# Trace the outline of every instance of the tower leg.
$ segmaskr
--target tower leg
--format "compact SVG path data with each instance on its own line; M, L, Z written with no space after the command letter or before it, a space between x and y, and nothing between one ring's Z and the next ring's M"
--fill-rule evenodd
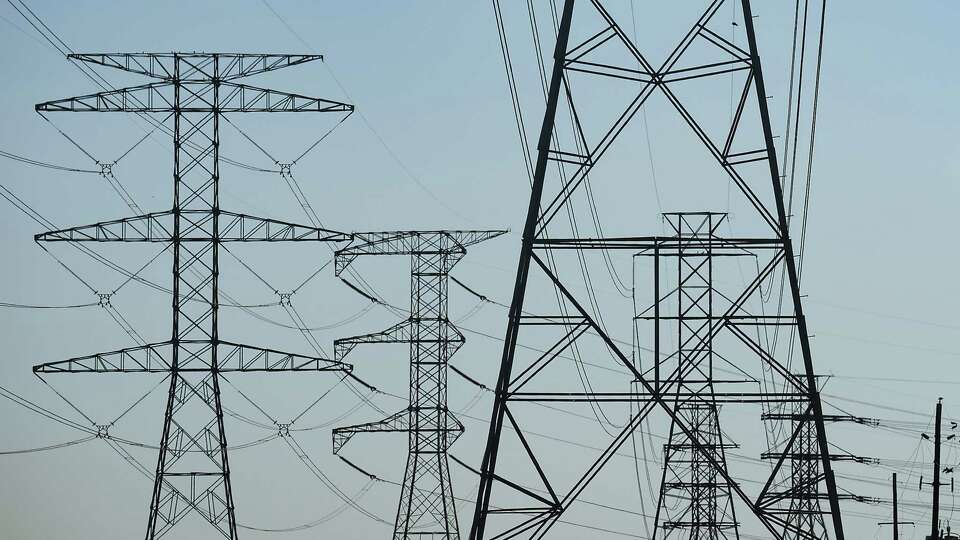
M226 538L235 540L237 536L223 426L222 408L220 404L218 376L214 373L192 373L187 376L180 374L173 377L164 424L164 434L162 439L146 537L150 540L161 537L191 511L196 511Z

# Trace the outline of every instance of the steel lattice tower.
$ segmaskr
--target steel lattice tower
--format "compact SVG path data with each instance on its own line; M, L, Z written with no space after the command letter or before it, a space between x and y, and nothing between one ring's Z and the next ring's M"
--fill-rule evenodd
M661 413L672 422L673 439L699 457L698 474L715 478L716 497L737 506L736 521L748 519L772 538L844 539L844 532L822 408L802 305L795 251L792 242L750 0L741 0L738 26L745 30L748 44L744 49L724 37L730 26L719 27L717 13L734 0L704 0L706 6L659 65L652 63L601 0L564 0L556 15L557 38L547 79L546 106L538 141L531 196L523 232L522 244L470 539L546 537L652 412ZM675 253L687 242L674 235L636 234L588 237L555 218L572 210L572 199L599 176L597 166L654 93L660 95L690 130L740 200L747 202L750 228L709 240L712 259L750 253L759 263L741 285L725 292L725 301L700 318L711 326L686 333L698 341L736 347L732 355L709 349L684 350L683 337L677 350L655 350L650 368L641 368L597 316L594 297L585 298L571 268L561 268L564 254ZM633 403L631 415L585 466L572 471L549 463L549 449L533 445L528 438L521 405L525 403ZM717 412L740 404L788 407L789 418L766 417L767 423L780 422L788 434L765 454L774 464L758 490L747 490L728 469L723 459ZM629 374L636 387L624 392L625 380L617 391L571 390L564 380L543 375L561 357L598 343L592 350L599 350ZM733 73L743 81L728 122L726 111L710 116L693 106L707 106L684 97L679 87L692 81L717 81L725 99ZM714 380L712 392L690 382L710 373L710 361L722 356L730 364L759 366L772 384L755 390ZM754 311L763 283L783 274L787 292L782 310L772 314ZM588 116L598 97L597 87L604 82L630 94L608 120ZM791 367L787 355L755 337L759 330L776 328L796 337L799 365ZM826 531L804 530L796 500L807 501L829 519ZM544 353L531 352L523 340L542 337L550 327L554 331ZM509 444L518 449L504 460L500 453ZM560 131L557 125L569 115L572 128ZM584 80L592 83L591 92L577 92ZM790 486L792 477L805 485L803 492ZM704 515L706 521L723 514L719 508ZM556 295L558 306L545 306L543 300ZM583 38L571 39L573 26ZM695 190L697 179L687 179Z
M333 434L333 450L336 454L355 434L365 432L408 432L408 456L393 535L394 540L416 539L460 539L449 470L448 449L463 432L463 426L447 406L448 361L464 342L464 337L448 317L449 271L465 256L467 247L500 235L507 231L401 231L355 234L355 244L336 251L335 268L337 276L348 267L356 257L364 255L406 255L411 257L411 301L409 318L381 332L338 339L335 343L335 357L339 362L356 346L363 343L410 343L409 407L381 421L334 429Z
M678 420L672 422L664 453L663 473L655 522L658 537L714 540L739 538L730 484L718 470L727 471L725 449L737 447L723 442L714 387L715 377L713 366L717 360L712 339L718 322L714 309L717 293L714 289L714 245L723 246L718 231L726 216L712 213L674 213L663 216L674 236L673 247L654 249L655 279L659 279L670 260L676 265L676 287L669 293L662 295L659 281L654 284L656 306L637 319L650 319L656 327L655 350L662 349L659 339L664 326L675 326L677 349L655 364L655 385L666 365L685 375L679 383L689 395L675 397L673 405ZM680 421L699 436L698 444L694 444L679 427ZM675 310L668 309L668 304L674 304Z
M350 367L339 362L235 343L221 339L218 321L219 244L226 242L281 241L342 242L349 236L329 230L229 212L220 208L220 121L226 113L287 112L349 113L354 108L348 104L240 84L237 79L322 59L315 55L170 53L72 54L70 59L109 67L149 77L152 83L38 104L37 111L159 113L171 119L174 148L173 205L171 210L39 234L37 241L98 242L170 242L173 250L173 298L172 337L168 341L35 366L37 373L167 373L170 381L146 535L148 540L164 535L193 510L229 539L238 538L221 401L220 378L226 372L284 372L339 371L349 374Z

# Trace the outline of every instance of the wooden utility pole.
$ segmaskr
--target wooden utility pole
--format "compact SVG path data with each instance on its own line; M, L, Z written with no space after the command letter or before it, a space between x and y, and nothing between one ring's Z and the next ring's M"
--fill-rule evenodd
M892 492L893 510L892 514L893 518L893 540L899 540L899 531L898 508L897 478L897 473L893 473L892 478Z
M942 406L942 398L939 398L936 407L934 445L934 475L932 485L933 490L932 513L931 534L926 538L929 540L937 540L941 538L939 527L940 486L941 454L941 428Z
M893 529L893 540L899 540L900 536L899 531L900 533L899 527L902 525L913 525L915 522L900 522L898 514L898 499L897 478L897 474L893 472L892 479L892 522L881 522L877 525L892 525Z

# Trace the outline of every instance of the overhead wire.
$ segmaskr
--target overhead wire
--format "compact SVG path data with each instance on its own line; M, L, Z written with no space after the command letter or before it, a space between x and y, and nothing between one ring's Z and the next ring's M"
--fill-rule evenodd
M101 171L90 169L85 169L55 164L28 158L8 151L0 150L0 156L26 164L31 165L69 172L84 173L92 173L96 174Z
M89 435L89 436L78 439L50 445L38 447L13 450L4 450L0 451L0 455L17 455L37 453L60 449L84 443L97 438L96 435Z
M360 107L356 107L354 111L361 120L363 124L398 167L410 180L439 205L457 217L472 224L473 220L465 215L438 196L416 175L412 171L399 156L387 143ZM315 55L316 51L286 20L267 0L260 1L284 27L288 33L296 39ZM355 101L342 83L336 76L328 63L324 60L323 64L331 78L348 100Z
M55 305L28 304L5 302L0 302L0 308L34 309L71 309L91 307L99 305L98 302L93 302L77 304Z
M74 53L73 49L62 39L29 7L24 0L15 0L23 9L14 4L14 0L6 0L41 36L45 40L60 54L65 57L86 77L92 81L104 91L118 91L111 83L86 63L69 58L69 55ZM252 171L270 173L274 171L253 166L225 156L221 152L220 159L229 164ZM135 115L157 129L159 129L168 135L172 134L172 130L146 113L139 112ZM129 98L135 103L145 107L145 105L136 95L130 95ZM196 149L197 144L187 140L186 144Z

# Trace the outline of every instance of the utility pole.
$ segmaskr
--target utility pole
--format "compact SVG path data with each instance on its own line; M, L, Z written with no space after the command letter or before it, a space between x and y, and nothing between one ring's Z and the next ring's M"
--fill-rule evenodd
M933 491L931 533L927 540L937 540L941 538L940 529L940 498L941 440L942 398L939 398L936 406L935 421L934 450L934 473L932 485Z
M913 521L903 522L899 521L898 504L898 494L897 473L892 473L892 522L879 522L878 525L892 525L893 529L893 540L899 540L900 536L900 525L914 525Z
M228 113L351 113L353 105L242 84L237 80L317 60L322 56L231 53L120 53L116 54L70 54L71 60L127 71L151 79L151 83L38 104L41 112L113 112L163 115L154 123L173 136L173 209L39 234L36 241L65 242L164 242L172 244L172 331L170 340L35 366L35 373L166 373L170 379L146 534L147 540L161 537L193 511L197 513L227 539L236 540L237 530L219 382L227 372L306 372L337 371L350 376L350 366L330 359L310 357L227 341L221 337L218 320L219 302L220 245L227 242L281 241L346 242L350 236L335 231L227 211L220 208L220 123ZM172 127L162 124L172 119Z
M893 523L892 521L893 529L893 540L899 540L899 529L898 506L897 474L893 472L892 479Z
M408 436L408 455L394 529L393 539L428 538L434 540L459 540L460 536L449 470L448 449L464 431L463 425L447 407L449 358L466 342L464 336L448 318L449 272L466 254L467 247L504 234L504 230L492 231L400 231L353 234L354 243L335 253L335 273L339 276L358 256L377 255L405 255L411 258L410 294L411 300L409 318L384 331L335 340L335 359L341 360L360 343L409 343L409 403L407 407L383 420L333 429L333 451L336 455L355 434L367 432L406 432Z

